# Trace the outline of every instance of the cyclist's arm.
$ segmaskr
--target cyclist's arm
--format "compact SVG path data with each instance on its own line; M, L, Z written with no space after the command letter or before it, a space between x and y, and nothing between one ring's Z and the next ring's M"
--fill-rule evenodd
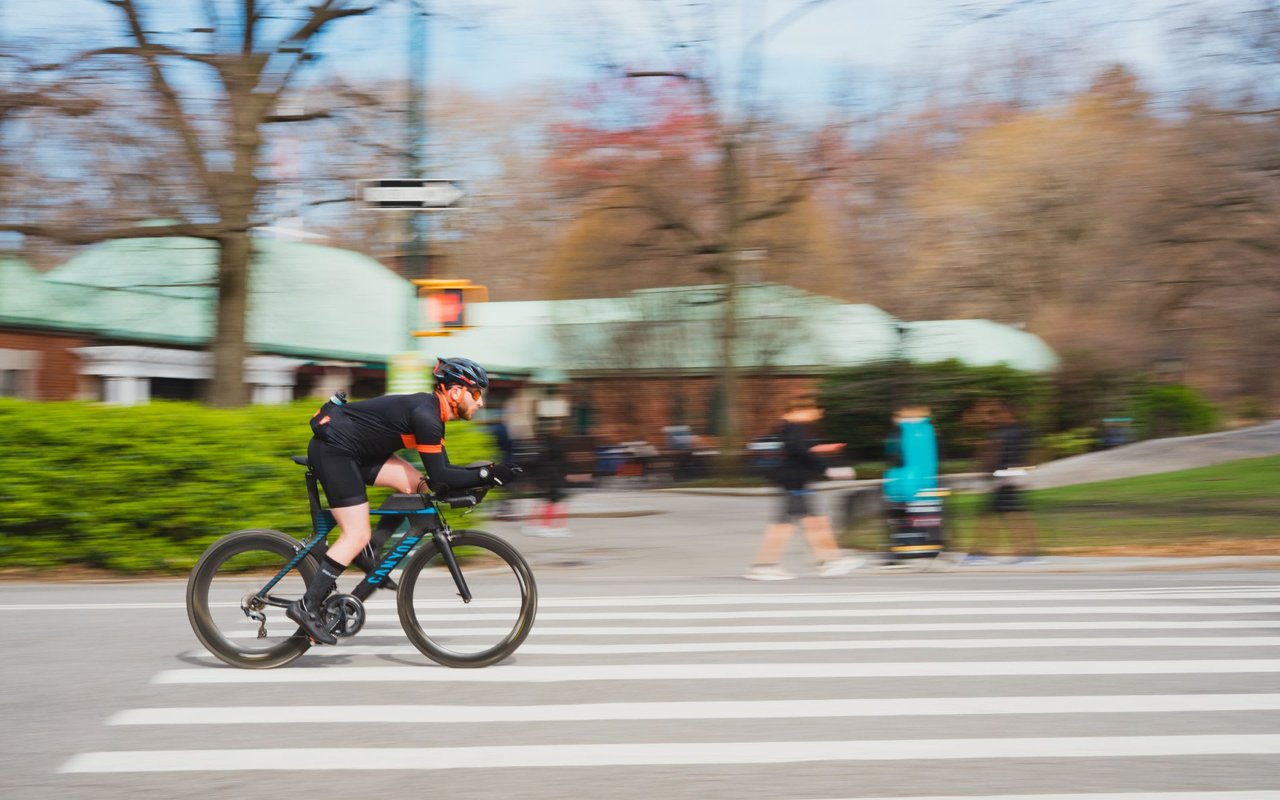
M454 489L466 489L489 485L490 481L480 476L479 471L450 465L444 443L444 422L440 419L438 408L432 403L427 403L415 410L413 417L415 448L426 472L428 482L437 490L444 486Z

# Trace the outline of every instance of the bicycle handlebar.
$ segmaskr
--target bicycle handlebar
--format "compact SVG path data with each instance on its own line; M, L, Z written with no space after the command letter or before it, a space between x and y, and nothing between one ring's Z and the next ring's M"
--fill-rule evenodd
M429 502L445 504L452 508L472 508L478 505L487 493L490 487L476 487L459 494L450 493L426 492L420 493Z

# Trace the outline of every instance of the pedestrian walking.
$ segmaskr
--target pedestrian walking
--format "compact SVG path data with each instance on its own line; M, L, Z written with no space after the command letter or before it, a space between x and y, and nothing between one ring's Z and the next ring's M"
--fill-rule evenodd
M981 468L992 482L987 507L978 519L973 541L964 564L991 563L990 554L998 536L1006 537L1014 549L1014 563L1031 563L1041 558L1035 525L1028 510L1025 497L1025 477L1030 457L1030 431L1012 406L1002 399L991 404L987 417L990 432L978 455Z
M862 564L862 558L843 555L836 542L829 517L816 509L810 482L826 474L827 467L820 456L838 452L845 446L841 443L815 444L813 428L824 413L811 396L791 402L783 415L777 434L782 445L781 462L773 473L780 490L780 506L777 521L766 527L756 558L744 577L753 580L783 580L797 577L778 563L799 522L810 550L819 563L818 575L832 577L848 574Z
M552 537L562 537L571 535L566 523L567 511L565 507L567 480L569 470L567 445L560 431L560 419L549 419L542 422L537 437L538 454L535 475L539 506L530 516L532 523L521 529L526 535Z

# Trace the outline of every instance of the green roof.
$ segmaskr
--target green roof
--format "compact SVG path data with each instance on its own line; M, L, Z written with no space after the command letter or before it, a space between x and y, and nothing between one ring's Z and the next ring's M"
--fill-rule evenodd
M416 312L414 286L372 259L352 251L287 240L253 238L254 252L250 283L248 333L250 344L259 351L309 357L385 361L390 354L408 349ZM204 344L213 337L216 289L216 248L208 241L183 237L111 241L93 247L43 276L21 275L15 295L36 297L37 316L53 326L67 325L114 337L175 344ZM12 316L6 287L0 318Z
M719 365L723 286L714 285L639 291L620 298L553 301L489 302L467 310L472 327L445 340L429 340L421 348L433 355L466 356L497 369L549 370L564 373L674 371L696 374L712 373ZM1059 363L1053 351L1032 333L985 320L903 322L872 305L854 304L776 284L755 284L742 287L738 301L740 337L735 356L740 367L808 373L902 357L925 363L953 359L976 365L1003 363L1021 370L1043 372Z
M415 346L426 355L470 356L496 373L559 380L565 375L628 371L709 374L719 367L724 286L710 285L645 290L614 298L553 301L488 302L468 308L470 328L447 339L424 338ZM214 330L216 251L204 240L172 237L109 242L94 247L43 276L18 259L0 259L0 324L95 332L110 338L198 346L210 342ZM1025 371L1047 371L1059 363L1053 351L1032 333L985 320L902 321L871 305L850 303L783 285L762 283L742 286L738 296L739 339L735 357L741 367L808 373L902 357L925 363L954 358L975 365L1004 363ZM418 324L414 287L369 257L350 251L288 240L255 238L248 329L249 343L262 353L382 362L395 353L414 347L410 333Z

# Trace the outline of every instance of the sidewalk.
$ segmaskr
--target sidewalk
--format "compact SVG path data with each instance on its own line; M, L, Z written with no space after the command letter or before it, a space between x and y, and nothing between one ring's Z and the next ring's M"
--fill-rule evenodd
M487 522L494 532L511 539L539 569L571 569L583 575L730 578L738 579L753 557L765 525L773 519L776 502L770 489L739 488L704 490L577 490L568 499L570 537L549 539L522 535L523 521ZM882 566L872 563L853 574L878 575L929 573L963 574L1061 572L1115 572L1280 569L1280 556L1127 557L1048 556L1031 563L1010 563L1006 558L979 564L956 564L962 554L956 553L899 566ZM842 499L838 490L866 486L869 481L826 484L818 500L832 509ZM798 535L789 548L787 559L795 572L813 572Z

